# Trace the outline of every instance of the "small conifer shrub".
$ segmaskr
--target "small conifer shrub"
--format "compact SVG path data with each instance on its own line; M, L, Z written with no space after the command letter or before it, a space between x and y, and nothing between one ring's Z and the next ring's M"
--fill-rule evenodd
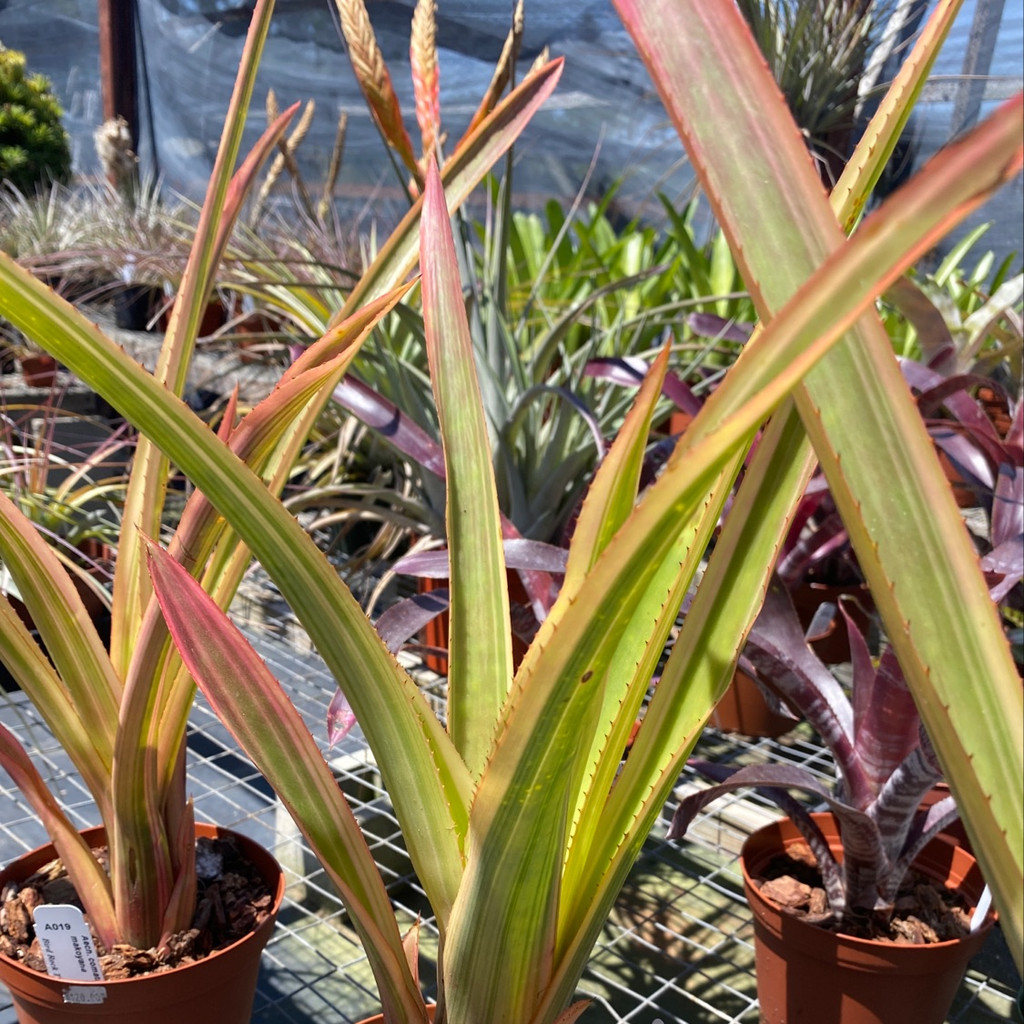
M32 194L40 184L52 182L67 182L71 175L71 155L69 137L62 124L62 107L53 92L51 83L44 75L26 73L26 58L22 52L6 48L0 42L0 181L8 182L24 194Z

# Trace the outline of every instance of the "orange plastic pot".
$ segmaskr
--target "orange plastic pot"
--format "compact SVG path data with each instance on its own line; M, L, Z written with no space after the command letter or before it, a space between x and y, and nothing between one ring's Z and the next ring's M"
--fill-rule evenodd
M748 838L740 854L745 892L754 916L757 987L762 1024L890 1024L894 1021L912 1021L916 1024L943 1024L970 959L979 952L996 918L991 910L980 928L965 938L928 945L902 945L850 937L825 930L784 912L778 905L762 896L756 882L770 861L804 838L788 819L762 828ZM913 865L934 880L962 893L974 911L985 884L973 855L940 836L924 849ZM814 814L836 857L842 856L838 828L830 814Z
M738 668L731 683L709 719L709 724L720 731L752 737L777 737L795 728L799 723L797 719L778 714L770 707L758 685L752 678Z
M58 366L56 359L51 356L43 354L39 355L34 354L21 357L21 368L24 382L26 386L36 388L50 388L56 383Z
M790 595L802 626L806 630L811 626L822 603L838 604L842 597L854 599L846 603L846 609L860 631L866 636L870 628L874 604L867 585L837 586L815 582L806 582L790 588ZM847 633L840 613L837 608L830 621L809 638L810 647L825 664L841 664L849 661L851 656Z
M962 820L958 818L944 829L941 834L950 841L960 846L973 855L973 849ZM920 808L924 810L929 808L935 803L951 794L948 784L941 782L936 784L921 802Z
M84 1020L115 1024L249 1024L262 950L271 935L285 889L284 875L276 860L258 844L243 836L215 826L196 823L196 837L233 837L245 857L252 863L274 897L270 916L248 935L198 961L160 973L104 982L77 982L51 978L0 955L0 980L9 988L20 1024L72 1024ZM49 844L26 854L0 872L0 888L9 881L23 881L56 856ZM81 833L92 848L106 843L104 828L93 828Z

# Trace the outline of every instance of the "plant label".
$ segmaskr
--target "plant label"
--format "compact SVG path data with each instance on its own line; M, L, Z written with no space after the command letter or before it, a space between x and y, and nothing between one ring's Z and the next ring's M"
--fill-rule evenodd
M103 981L103 975L97 954L81 910L71 905L39 905L33 912L36 934L39 941L49 976L74 981ZM65 993L65 1001L77 1001L68 999Z

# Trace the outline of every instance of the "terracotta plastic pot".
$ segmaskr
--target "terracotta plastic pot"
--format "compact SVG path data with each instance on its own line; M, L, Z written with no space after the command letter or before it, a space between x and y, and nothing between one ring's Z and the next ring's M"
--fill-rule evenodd
M745 892L754 914L756 971L761 1024L890 1024L894 1021L912 1021L916 1024L943 1024L970 959L979 952L996 917L991 911L980 929L962 939L927 945L900 945L843 936L804 922L762 896L754 880L762 875L765 865L791 845L804 840L790 820L783 820L756 831L744 844L741 855ZM985 886L975 859L963 849L941 837L929 844L914 865L934 880L962 892L973 910ZM837 827L831 814L814 815L835 854L841 853Z
M950 841L960 846L973 855L973 850L964 825L962 819L958 818L944 829L941 834ZM940 800L951 795L948 784L941 782L936 784L921 802L921 809L927 809Z
M799 724L798 720L778 714L770 707L756 682L741 670L737 669L732 682L719 702L709 720L709 724L720 731L748 736L774 738L788 732Z
M57 379L58 365L56 359L51 356L43 354L34 354L21 357L21 369L24 382L26 386L36 388L48 388L53 386Z
M215 826L196 823L196 837L233 837L245 857L252 863L274 897L270 915L254 932L201 960L163 973L101 982L74 982L48 977L0 955L0 979L10 990L20 1024L74 1024L78 1020L119 1024L249 1024L262 950L271 935L285 889L284 874L275 859L255 842L243 836ZM9 880L24 880L56 856L52 846L43 846L23 856L0 872L0 888ZM91 847L106 843L102 827L82 831ZM95 1002L74 1002L89 999Z
M841 598L846 597L854 599L846 603L846 609L862 633L867 635L871 624L871 615L875 605L866 585L846 585L836 586L815 582L805 582L790 589L790 595L804 630L810 627L823 602L838 605ZM850 661L850 649L845 625L837 608L829 622L821 625L809 640L811 648L820 659L827 664L841 664Z

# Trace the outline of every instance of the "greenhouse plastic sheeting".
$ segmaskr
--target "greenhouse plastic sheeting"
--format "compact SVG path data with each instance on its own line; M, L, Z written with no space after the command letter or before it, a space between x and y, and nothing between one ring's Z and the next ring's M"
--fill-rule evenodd
M567 60L561 83L516 148L515 188L524 204L551 195L567 201L579 190L593 162L588 191L598 195L619 178L623 211L658 216L657 191L677 200L690 194L693 176L651 83L609 0L570 4L557 0L528 0L520 76L544 47ZM144 169L161 175L167 187L198 199L210 169L252 4L213 0L137 0L141 160ZM315 98L316 113L311 131L299 150L301 167L312 183L322 179L329 160L339 111L348 111L349 122L338 196L359 204L370 202L382 213L390 203L400 211L401 195L342 48L331 0L279 0L257 85L248 142L265 126L264 101L272 87L281 106ZM955 117L972 116L973 104L963 102L973 89L982 115L1021 86L1022 6L995 0L968 0L936 67L925 99L911 125L918 162L948 141ZM77 172L87 176L99 173L91 136L101 118L96 0L0 0L0 42L26 52L31 68L49 76L65 106ZM459 137L486 86L509 25L512 0L439 0L438 20L443 120L450 139ZM408 118L413 112L408 65L409 26L414 0L367 0L367 7ZM985 245L1005 251L1020 248L1021 179L1004 190L975 220L996 219ZM986 17L995 26L988 35L995 48L989 57L980 35Z

